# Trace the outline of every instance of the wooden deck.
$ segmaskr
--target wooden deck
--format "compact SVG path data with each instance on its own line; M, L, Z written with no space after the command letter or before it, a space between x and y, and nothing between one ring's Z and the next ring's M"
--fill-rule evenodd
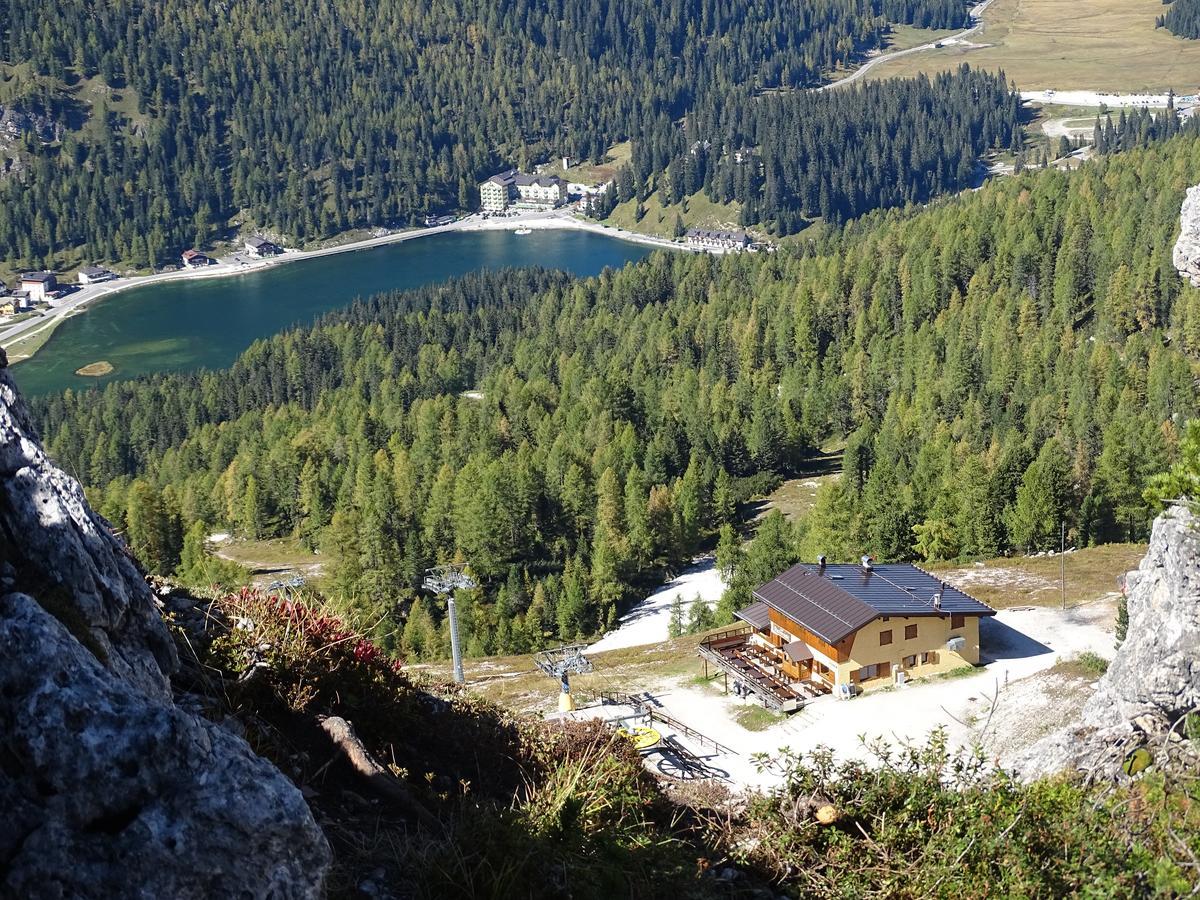
M783 670L785 660L749 641L754 630L748 626L741 626L718 633L703 641L697 650L701 657L729 675L772 709L782 712L793 712L802 707L804 703L822 693L816 685L789 678Z

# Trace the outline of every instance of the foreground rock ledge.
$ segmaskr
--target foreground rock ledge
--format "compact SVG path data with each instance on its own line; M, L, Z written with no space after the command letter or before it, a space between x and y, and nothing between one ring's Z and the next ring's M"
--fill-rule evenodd
M183 711L172 702L169 678L177 664L173 645L150 590L122 543L87 505L79 485L49 462L39 444L0 352L0 805L0 896L117 898L318 897L331 858L328 845L297 788L242 740L217 725Z
M1126 588L1129 619L1126 638L1092 696L1085 705L1078 722L1040 741L1015 766L1019 774L1030 779L1063 771L1080 772L1092 779L1121 778L1122 764L1130 752L1144 746L1155 752L1179 718L1200 705L1200 519L1184 505L1175 505L1155 520L1148 552L1137 569L1127 575Z

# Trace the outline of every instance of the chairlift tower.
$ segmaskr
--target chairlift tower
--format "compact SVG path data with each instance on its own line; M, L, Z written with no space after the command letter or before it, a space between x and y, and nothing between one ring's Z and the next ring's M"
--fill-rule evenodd
M461 684L465 683L454 593L458 590L474 589L478 584L472 577L466 574L464 564L446 564L427 569L422 584L423 589L440 598L446 598L448 616L449 620L454 678L455 682Z
M543 673L560 681L561 691L559 698L559 712L568 712L574 710L575 706L570 692L569 677L571 673L589 673L593 671L593 664L584 654L586 644L574 644L541 651L535 656L535 664Z

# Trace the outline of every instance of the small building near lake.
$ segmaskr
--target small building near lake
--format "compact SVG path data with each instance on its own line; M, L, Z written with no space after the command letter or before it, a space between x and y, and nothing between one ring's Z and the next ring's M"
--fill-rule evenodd
M202 268L213 264L214 260L210 257L194 249L189 249L184 251L181 255L182 262L185 268Z
M80 270L78 274L78 280L81 285L89 285L108 281L113 279L117 276L112 272L99 266L88 266Z
M796 710L812 697L831 692L842 697L976 665L980 662L980 619L996 614L991 608L918 567L907 564L874 565L868 556L858 565L797 564L753 591L753 603L736 614L743 624L709 636L700 646L700 655L733 678L740 690L760 698L767 706L784 711Z
M52 272L45 271L41 272L31 272L22 274L18 290L25 291L32 302L47 302L56 294L58 287L56 276Z
M260 236L256 235L249 238L244 241L244 248L246 253L256 258L260 258L279 255L283 252L281 247L274 243Z
M744 230L733 231L692 228L686 231L686 241L688 246L699 249L724 252L729 251L739 252L746 249L751 243L750 238Z

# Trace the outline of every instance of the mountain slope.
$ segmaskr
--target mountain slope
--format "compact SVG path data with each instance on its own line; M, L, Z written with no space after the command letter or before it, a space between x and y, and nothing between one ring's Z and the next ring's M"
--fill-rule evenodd
M1193 380L1200 355L1200 293L1179 280L1170 261L1184 191L1200 175L1200 141L1191 138L1104 159L1073 173L1033 172L915 212L875 214L803 252L723 259L659 255L629 269L584 281L528 273L482 276L422 291L379 297L253 346L229 372L164 376L38 401L39 424L55 454L93 485L99 507L124 526L148 565L164 573L175 569L182 546L151 539L160 520L177 536L196 521L256 538L292 534L324 552L330 595L392 646L435 655L445 648L441 613L424 603L412 606L424 567L462 555L483 581L483 592L463 601L464 643L476 654L518 652L594 631L664 567L681 563L734 516L735 504L800 467L813 447L846 439L846 476L821 494L800 549L853 560L866 549L885 559L977 558L1057 546L1063 518L1071 541L1090 543L1144 537L1153 513L1141 495L1145 479L1173 458L1182 424L1198 412Z

